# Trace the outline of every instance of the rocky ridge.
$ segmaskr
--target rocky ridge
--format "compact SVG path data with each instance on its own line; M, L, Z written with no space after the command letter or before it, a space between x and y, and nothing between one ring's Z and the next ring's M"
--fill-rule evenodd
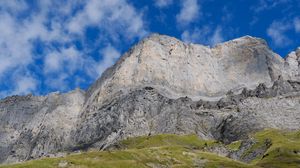
M204 139L213 139L228 143L247 137L249 133L266 128L294 130L300 129L300 82L299 75L300 49L290 53L285 60L271 51L264 40L248 36L229 41L212 48L195 44L186 44L174 38L161 35L152 35L139 43L123 56L115 65L110 68L86 91L76 90L66 94L53 93L47 96L14 96L6 98L0 101L0 162L5 163L17 162L44 156L50 156L62 152L93 148L105 149L116 142L129 137L166 133L179 134L195 134Z

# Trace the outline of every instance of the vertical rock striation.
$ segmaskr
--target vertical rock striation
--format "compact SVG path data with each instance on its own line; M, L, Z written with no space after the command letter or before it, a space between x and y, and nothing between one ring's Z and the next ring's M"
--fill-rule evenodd
M251 132L265 128L290 129L300 129L300 92L299 65L300 49L290 53L285 60L271 50L263 39L247 36L219 44L212 48L196 44L186 44L172 37L155 34L141 41L125 54L116 64L105 71L101 77L86 92L77 90L64 94L53 93L46 96L11 96L0 101L0 163L16 162L56 154L60 152L91 148L104 149L118 140L130 137L163 133L184 134L196 134L200 137L207 139L215 139L228 143L246 137Z

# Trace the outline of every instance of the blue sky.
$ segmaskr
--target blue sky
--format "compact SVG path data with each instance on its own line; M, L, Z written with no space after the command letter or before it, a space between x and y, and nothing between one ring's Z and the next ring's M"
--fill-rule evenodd
M218 43L242 36L249 35L265 38L273 50L283 57L300 46L300 0L294 0L162 0L50 0L0 0L0 97L18 94L24 95L30 93L41 95L55 91L66 92L77 87L85 89L99 77L105 69L112 65L115 61L135 43L151 33L165 34L176 37L188 43L190 42L213 46Z

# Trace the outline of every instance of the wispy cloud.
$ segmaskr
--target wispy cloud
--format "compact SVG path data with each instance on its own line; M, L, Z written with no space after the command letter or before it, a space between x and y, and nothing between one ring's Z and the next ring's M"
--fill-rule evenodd
M36 89L38 85L38 80L31 76L19 76L14 80L17 81L15 85L15 90L14 88L13 94L19 95L20 94L25 94L36 91Z
M201 28L202 29L196 28L192 30L187 30L182 33L181 38L184 41L188 43L198 43L206 45L210 45L213 46L219 43L224 41L222 30L223 29L219 26L218 26L214 29L210 26L205 26Z
M259 0L257 4L256 5L251 7L252 10L257 13L260 12L267 10L269 10L283 4L290 2L292 0Z
M210 44L213 45L220 43L224 41L222 29L219 25L215 30L210 40Z
M100 60L99 64L95 65L98 66L95 68L99 74L101 74L109 67L113 65L116 60L120 57L120 52L116 49L110 45L107 46L100 51L100 54L103 55L102 60Z
M271 38L274 45L279 48L285 47L290 44L292 43L292 41L287 34L287 32L291 31L295 31L298 32L297 28L298 20L296 19L293 20L295 21L288 19L290 20L284 21L273 21L271 25L268 27L267 31L267 35Z
M137 38L142 38L147 32L143 19L143 13L139 11L126 0L102 0L104 1L92 0L85 1L77 0L55 1L47 0L32 2L36 4L36 8L29 8L30 5L24 0L1 0L0 5L0 58L1 62L0 71L0 81L6 80L0 83L0 96L15 94L25 94L31 92L38 93L38 88L43 86L45 90L67 90L76 85L81 85L75 81L95 80L102 73L104 69L113 64L113 61L121 55L117 48L112 46L118 45L121 38L131 41ZM93 46L85 44L87 39L85 32L90 27L96 28L101 33L96 38ZM98 53L99 57L96 58L92 53L99 50L104 51ZM43 46L37 48L36 43ZM94 71L89 67L97 67ZM16 85L9 85L9 83L16 83ZM79 78L85 78L82 80L76 80ZM77 48L79 42L81 47ZM37 54L36 50L41 50Z
M158 8L163 8L168 6L172 4L173 4L173 0L154 0L155 4L155 6L160 7Z
M138 13L133 6L129 4L124 0L101 0L103 1L96 0L88 1L83 10L78 12L67 25L70 32L79 34L83 33L85 28L89 26L95 26L100 28L106 31L113 37L117 36L118 32L122 32L126 36L130 38L135 37L133 36L138 36L142 37L147 33L144 28L144 24L142 18L142 14Z
M294 19L294 27L296 32L299 33L300 33L300 19L298 17Z
M179 13L179 14L176 15L177 24L181 26L185 26L188 25L193 22L196 22L200 14L201 14L200 9L200 5L197 0L183 0L181 5L181 9Z
M12 13L16 13L20 11L22 11L26 9L28 9L28 7L27 3L23 0L1 0L0 3L0 10L4 10L9 12Z
M82 54L73 46L67 48L63 48L59 51L52 51L44 57L44 65L43 70L45 75L53 73L58 73L62 71L67 72L70 74L75 73L73 72L81 68L82 64L85 64L85 59L84 59Z

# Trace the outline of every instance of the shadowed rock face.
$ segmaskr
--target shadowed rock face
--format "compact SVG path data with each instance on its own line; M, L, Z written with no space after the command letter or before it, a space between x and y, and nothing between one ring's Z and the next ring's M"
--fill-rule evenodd
M160 35L152 35L139 43L128 52L112 67L105 71L101 78L86 91L76 90L66 94L60 94L54 93L44 97L26 96L15 96L6 98L0 101L0 163L16 162L44 156L51 156L61 152L92 148L104 149L115 142L124 138L145 135L165 133L184 134L196 134L200 137L207 139L215 139L228 143L246 137L248 133L265 128L292 129L300 129L300 109L299 56L300 50L291 53L285 60L270 50L265 41L249 36L244 37L220 44L213 48L194 44L186 44L174 38Z
M223 98L217 101L194 101L188 97L184 97L176 99L171 99L160 94L156 89L149 87L136 90L127 94L117 96L113 99L93 108L93 113L85 113L81 117L81 121L74 135L75 142L83 147L90 146L102 149L114 142L127 137L131 137L164 133L181 134L196 134L200 137L206 139L216 139L228 143L235 141L247 136L248 133L265 128L288 129L292 129L296 130L300 128L299 122L300 120L300 96L300 83L280 79L274 83L272 87L268 88L263 84L259 85L256 89L252 90L244 89L241 93L236 95L229 93Z

